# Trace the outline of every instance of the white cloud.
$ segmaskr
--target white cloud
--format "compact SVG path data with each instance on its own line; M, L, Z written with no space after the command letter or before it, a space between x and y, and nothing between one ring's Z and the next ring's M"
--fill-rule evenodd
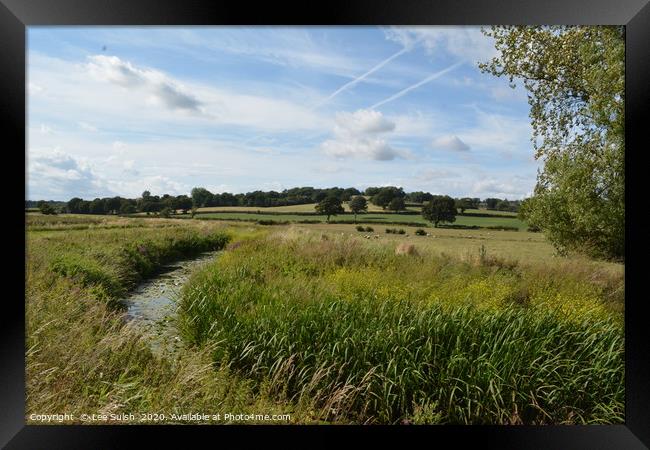
M338 127L354 134L373 134L393 131L395 128L395 123L387 119L381 112L369 109L361 109L352 113L346 112L340 112L336 114L336 122Z
M323 151L329 156L341 158L355 157L380 161L388 161L397 158L404 158L409 154L404 150L396 149L390 146L382 139L357 138L349 141L337 140L328 140L322 144Z
M487 178L474 182L471 188L472 194L483 198L487 197L508 198L513 199L526 197L531 191L535 183L534 180L529 179L519 176L510 176L505 182L503 178Z
M135 198L141 195L146 190L150 191L152 195L165 195L163 194L177 195L188 194L193 186L172 180L168 177L160 175L149 176L139 177L134 180L108 180L106 183L112 192L118 192L122 195L131 198Z
M136 67L128 61L124 61L115 56L95 55L89 57L90 61L86 66L89 73L98 80L109 82L125 88L141 88L146 90L154 102L173 110L180 110L202 113L202 103L175 81L171 79L161 72L150 69L144 69Z
M43 87L37 84L32 82L28 82L27 91L28 91L28 95L36 95L40 93L44 90Z
M97 127L85 122L78 122L79 127L84 130L87 131L94 132L98 131Z
M485 111L474 105L470 108L475 112L476 124L462 130L463 141L467 143L473 150L487 152L494 155L495 153L507 158L515 156L529 163L532 150L529 139L532 134L530 122L527 117L517 117Z
M32 81L46 88L41 96L28 98L30 117L39 116L50 117L53 110L73 123L84 121L92 115L94 123L110 124L111 129L153 133L161 132L166 135L183 132L187 135L193 134L197 126L204 130L208 126L223 126L232 132L233 126L251 128L258 132L307 130L326 132L331 126L331 119L304 106L305 98L288 93L286 84L266 85L263 93L258 95L242 90L178 79L160 71L142 67L119 58L100 55L92 57L86 63L78 64L30 51L29 58L29 76Z
M346 158L353 157L381 161L386 161L398 158L407 158L410 154L409 150L395 148L388 144L385 139L378 136L383 133L389 133L395 129L395 123L389 120L380 112L372 110L361 109L352 113L346 112L339 112L336 116L336 125L334 129L334 138L321 143L321 148L326 155L337 158Z
M433 55L443 51L452 56L462 58L474 63L481 61L486 61L497 55L493 39L486 36L480 31L480 27L466 26L437 26L403 27L389 27L384 30L386 38L402 45L422 45L429 54Z
M29 181L28 198L37 199L70 199L69 192L83 193L90 198L106 194L106 186L89 165L84 164L73 157L57 148L52 149L43 149L29 153L27 160L27 169Z
M455 135L448 135L439 137L433 140L432 145L435 149L441 149L454 151L459 152L465 152L470 150L470 146L469 146L459 138Z
M100 29L94 37L99 42L109 41L116 45L124 45L146 51L153 49L175 55L180 55L204 62L221 64L224 58L240 57L285 67L307 69L352 78L370 63L359 56L346 54L348 49L333 45L325 39L319 40L307 28L288 26L257 26L253 28L242 26L227 27L197 27L191 28L171 27L155 28L144 30L136 28L104 31Z
M456 178L461 176L456 172L445 169L425 169L416 174L415 178L419 181L429 181L434 180Z

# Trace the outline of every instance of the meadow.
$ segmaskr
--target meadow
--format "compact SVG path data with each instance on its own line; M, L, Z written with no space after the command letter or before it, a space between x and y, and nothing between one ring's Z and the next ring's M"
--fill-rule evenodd
M404 227L405 235L386 234L380 225L372 233L358 232L352 224L299 224L268 227L231 221L119 218L107 216L27 216L26 303L27 339L27 417L32 412L95 413L158 411L167 413L188 411L291 414L291 423L422 423L461 424L622 423L624 402L624 266L591 261L575 256L559 259L540 233L427 228L428 236L415 236L415 227ZM161 265L221 248L221 255L194 274L183 288L176 325L183 340L183 351L167 356L155 355L137 324L124 322L120 301L141 280L156 276Z
M212 212L197 214L194 218L201 219L233 220L244 221L259 221L294 222L326 222L326 216L306 214L277 213L269 214L258 208L249 212ZM330 223L341 223L388 224L420 224L420 226L432 226L420 214L370 213L358 214L355 222L355 215L349 214L330 216ZM454 224L441 224L442 227L512 227L524 231L528 226L516 217L483 217L458 215Z

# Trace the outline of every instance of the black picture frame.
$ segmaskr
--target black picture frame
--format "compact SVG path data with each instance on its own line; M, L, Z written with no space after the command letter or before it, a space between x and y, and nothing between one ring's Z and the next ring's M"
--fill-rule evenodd
M370 0L338 0L296 3L260 2L189 0L0 0L0 122L5 130L5 156L12 154L16 165L26 158L25 116L26 27L40 25L347 25L470 25L497 24L611 24L626 25L626 204L643 190L642 153L647 147L646 132L650 98L650 0L554 0L550 1L526 0L455 1L409 0L382 2ZM318 427L320 444L337 445L342 434L359 433L364 437L379 434L382 439L390 438L403 445L423 445L405 439L419 437L426 446L440 445L441 440L461 446L468 443L496 448L637 449L650 447L650 365L645 346L650 340L643 308L646 298L639 287L643 276L643 245L647 240L643 233L642 202L637 208L633 202L626 216L626 310L625 314L626 346L626 408L624 425L547 426L335 427ZM5 275L17 288L16 295L5 295L0 358L0 444L10 448L102 448L124 446L137 434L148 433L148 439L169 439L170 432L198 434L219 434L219 440L237 434L240 446L251 437L282 438L283 444L290 444L297 438L313 439L314 427L269 427L75 426L25 425L25 358L24 305L18 296L25 291L19 280L25 269L13 264L16 274L7 271ZM7 259L25 257L24 205L16 192L17 183L25 184L24 173L13 167L10 178L5 177L5 191L17 198L11 200L15 237L10 240L17 245Z

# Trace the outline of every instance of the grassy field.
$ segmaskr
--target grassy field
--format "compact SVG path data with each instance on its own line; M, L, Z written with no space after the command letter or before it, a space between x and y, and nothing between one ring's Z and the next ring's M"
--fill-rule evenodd
M307 220L325 222L327 217L318 215L310 216L291 214L260 214L220 212L197 214L194 218L201 219L246 220L250 221L263 220L267 220L297 222ZM525 223L516 218L487 217L457 216L453 225L460 226L497 227L499 226L514 227L524 231L527 227ZM366 213L357 216L357 222L370 224L403 223L417 223L423 226L432 226L420 215L405 215L385 213ZM333 216L329 219L334 222L354 222L354 215L343 215Z
M468 255L477 254L482 245L490 255L532 263L557 261L554 248L544 237L541 233L525 233L512 231L490 230L474 230L435 228L426 228L427 236L419 236L415 234L419 227L392 225L371 225L373 232L358 232L354 224L322 224L298 224L294 226L310 230L355 236L371 236L371 239L396 245L400 243L409 243L415 245L418 249L423 247L439 255L447 255L459 259L467 258ZM386 234L386 228L404 229L405 235ZM605 266L615 269L618 265L606 263L599 263ZM380 237L374 239L375 234Z
M290 414L292 423L395 423L404 420L414 423L620 423L623 419L623 330L624 266L572 258L557 258L541 234L485 230L427 229L431 236L414 236L415 227L403 227L409 235L387 234L378 226L373 233L357 232L353 224L307 224L267 227L247 223L193 220L140 219L99 216L44 216L29 213L27 223L26 298L27 346L27 413L102 413L177 412ZM184 288L180 313L184 350L166 358L154 355L139 328L124 323L119 301L140 280L154 276L162 264L227 246L219 260L196 273Z
M294 227L246 242L194 276L185 288L181 306L185 338L198 346L220 342L213 356L217 364L227 364L230 369L265 386L272 380L272 391L281 398L318 413L319 419L359 423L396 423L404 420L420 423L489 424L528 423L609 423L623 421L623 332L619 313L621 280L604 270L564 263L553 268L528 266L480 252L463 261L437 255L423 247L398 254L394 244L345 235L324 234Z

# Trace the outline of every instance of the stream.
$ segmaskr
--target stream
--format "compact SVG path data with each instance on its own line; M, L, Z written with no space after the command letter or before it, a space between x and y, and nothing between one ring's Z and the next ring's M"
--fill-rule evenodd
M178 261L162 267L158 275L139 284L122 302L126 309L124 320L140 327L150 339L152 350L157 353L173 352L178 350L181 346L182 342L176 326L177 308L177 302L182 287L197 268L215 259L221 251L203 253L194 259Z

